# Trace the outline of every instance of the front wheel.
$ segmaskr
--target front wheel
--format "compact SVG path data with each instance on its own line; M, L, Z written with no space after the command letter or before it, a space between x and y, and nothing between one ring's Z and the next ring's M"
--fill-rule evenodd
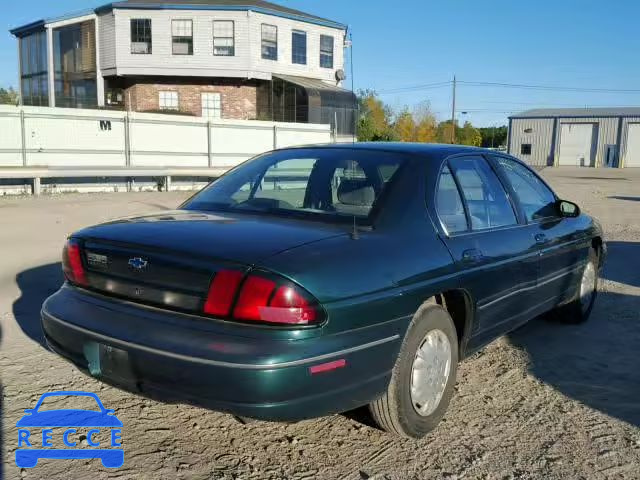
M458 339L453 321L445 309L435 304L425 304L418 312L410 324L396 363L389 386L384 395L370 404L369 408L374 419L384 430L404 437L421 438L435 428L443 417L452 396L456 377L458 358Z
M591 314L598 293L599 273L599 258L595 250L591 248L588 260L582 272L577 289L576 297L569 303L558 308L552 312L552 318L564 323L575 324L579 324L587 321Z

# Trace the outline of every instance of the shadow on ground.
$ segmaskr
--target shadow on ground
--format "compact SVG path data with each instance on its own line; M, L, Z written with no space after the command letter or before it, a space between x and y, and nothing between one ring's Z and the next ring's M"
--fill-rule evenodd
M13 303L13 313L17 323L25 334L31 339L44 346L45 342L41 329L40 316L40 311L43 303L47 298L58 290L64 281L61 264L57 262L23 271L16 276L16 282L20 290L21 296Z
M600 292L589 322L581 325L563 325L539 318L510 334L509 338L515 346L524 350L530 357L530 372L542 381L569 397L606 414L640 427L640 372L637 348L640 344L640 293L637 295L613 292ZM640 242L610 242L609 247L609 257L603 274L604 278L634 287L640 287L640 269L638 263L640 256Z
M617 195L613 196L609 196L608 198L621 200L632 201L640 202L640 196L636 197L632 196L620 196Z
M634 287L640 287L640 242L626 242L615 241L611 242L607 242L608 252L608 256L603 273L603 278L619 283L628 285Z

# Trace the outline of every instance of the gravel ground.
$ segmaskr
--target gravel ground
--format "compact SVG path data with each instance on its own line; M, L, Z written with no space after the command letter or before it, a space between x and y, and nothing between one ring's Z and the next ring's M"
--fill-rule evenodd
M460 367L456 395L442 425L422 441L399 440L367 425L360 412L287 425L256 422L243 427L228 416L192 407L160 404L102 385L42 348L38 314L41 302L61 284L59 255L66 234L80 227L118 216L177 206L187 193L71 195L56 197L0 199L0 321L2 340L0 352L3 464L5 478L80 479L92 478L193 479L368 479L456 478L505 479L594 479L617 478L640 479L640 302L640 171L545 169L543 174L563 197L575 201L602 220L611 252L592 319L582 326L558 325L539 319L488 346ZM35 469L20 470L13 459L17 443L16 422L44 391L95 390L108 408L114 408L124 424L125 465L110 472L97 461L41 461Z

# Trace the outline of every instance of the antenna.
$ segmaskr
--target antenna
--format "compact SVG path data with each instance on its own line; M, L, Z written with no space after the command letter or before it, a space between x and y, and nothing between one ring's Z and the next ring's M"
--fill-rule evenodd
M351 80L351 88L354 99L353 112L353 134L352 141L355 145L357 139L358 133L358 102L355 91L354 69L353 48L353 31L349 28L349 38L348 42L350 50L350 58Z
M357 226L356 216L354 214L353 219L353 229L351 235L352 240L357 240L361 237L359 237L359 232Z

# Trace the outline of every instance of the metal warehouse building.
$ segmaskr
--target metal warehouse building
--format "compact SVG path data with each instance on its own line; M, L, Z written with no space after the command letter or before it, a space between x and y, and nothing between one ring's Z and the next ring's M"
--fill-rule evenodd
M596 167L640 167L640 107L619 107L615 108L554 109L538 109L526 111L509 118L508 152L531 165L546 166L573 166Z

